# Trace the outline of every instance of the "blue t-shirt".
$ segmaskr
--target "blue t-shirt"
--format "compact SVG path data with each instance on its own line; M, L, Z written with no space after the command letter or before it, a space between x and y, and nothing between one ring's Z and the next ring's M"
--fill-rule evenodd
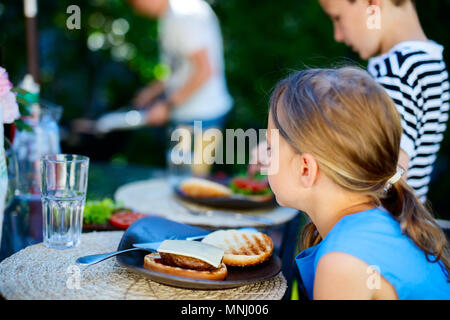
M441 261L433 262L435 257L430 257L431 261L427 260L426 254L406 235L401 232L400 225L384 208L381 207L345 216L338 222L320 243L301 252L295 259L305 288L309 298L313 299L313 292L315 273L316 268L321 257L330 252L341 252L349 254L363 261L381 274L396 290L399 299L428 299L445 300L450 299L450 282L447 281L448 273ZM371 273L368 269L368 278Z

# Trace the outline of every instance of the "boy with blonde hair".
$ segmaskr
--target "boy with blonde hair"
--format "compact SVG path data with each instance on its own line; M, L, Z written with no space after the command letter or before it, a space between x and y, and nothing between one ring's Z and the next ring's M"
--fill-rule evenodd
M401 118L403 130L399 163L407 172L407 182L415 191L421 201L425 202L433 166L446 128L449 106L449 87L448 74L443 57L443 47L435 42L427 38L420 24L414 0L318 0L324 10L331 19L334 26L334 37L336 41L343 42L359 54L362 59L369 59L368 70L378 83L382 84L394 101Z

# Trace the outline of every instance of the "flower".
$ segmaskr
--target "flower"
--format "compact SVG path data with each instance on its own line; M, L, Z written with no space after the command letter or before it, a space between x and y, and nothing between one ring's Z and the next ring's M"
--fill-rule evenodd
M0 96L1 96L11 90L13 87L12 83L9 81L8 74L4 68L0 67Z
M4 68L0 67L0 105L2 109L3 119L3 123L12 123L20 117L19 106L18 106L15 93L11 92L11 90L13 87L12 83L9 80L8 74Z

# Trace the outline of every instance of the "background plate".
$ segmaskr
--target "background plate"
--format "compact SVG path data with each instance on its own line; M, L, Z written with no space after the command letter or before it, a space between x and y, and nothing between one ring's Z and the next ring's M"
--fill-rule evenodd
M184 200L212 207L227 209L247 209L266 208L273 207L277 204L274 195L270 200L266 201L256 201L242 195L234 195L230 197L201 198L194 197L190 197L180 190L177 185L174 189L177 196Z

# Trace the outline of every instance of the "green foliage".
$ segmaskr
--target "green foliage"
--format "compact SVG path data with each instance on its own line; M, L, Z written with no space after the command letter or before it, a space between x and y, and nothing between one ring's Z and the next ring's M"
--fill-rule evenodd
M11 90L16 93L16 100L18 104L21 117L28 116L32 115L31 114L31 103L29 97L30 97L30 93L25 90L24 90L20 88L16 87ZM26 131L31 132L33 131L32 127L21 118L18 119L13 122L16 126L17 130L22 131Z
M154 79L160 79L167 76L170 70L159 62L157 35L158 27L157 22L135 14L126 0L60 0L56 1L39 1L39 21L41 78L42 97L64 107L62 124L69 127L72 119L80 117L96 118L105 112L129 105L131 98L138 89ZM332 23L322 10L317 0L209 0L220 21L224 42L224 51L227 82L235 102L227 128L266 128L269 95L275 84L293 70L309 67L329 67L343 62L365 65L349 48L334 41ZM92 139L80 140L78 150L68 143L63 144L63 149L88 154L92 159L111 160L120 158L120 162L160 166L165 164L165 142L159 130L141 129L92 143ZM13 83L17 84L26 72L26 49L22 1L5 0L0 3L0 29L1 65L6 67ZM448 16L450 0L416 1L420 19L428 37L445 46L445 62L450 66L450 32ZM450 148L449 130L447 130L436 164L429 196L439 212L450 206L448 195L450 180L449 166ZM81 7L81 30L68 30L66 26L66 8L73 3ZM112 34L114 22L123 24L124 19L128 25L128 31L122 35ZM89 47L89 38L94 34L95 38L103 44L96 51ZM246 168L237 166L221 170L237 172Z

